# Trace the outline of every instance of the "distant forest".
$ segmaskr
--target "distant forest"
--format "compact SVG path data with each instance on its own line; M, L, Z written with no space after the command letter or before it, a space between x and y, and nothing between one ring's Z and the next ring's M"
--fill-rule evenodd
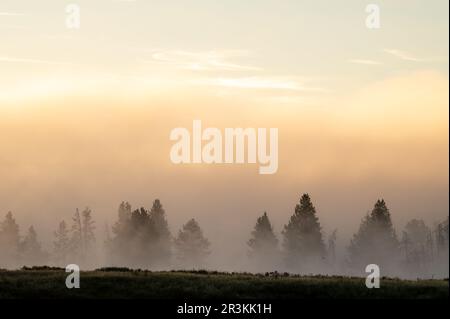
M345 256L337 256L336 245L338 231L334 230L325 240L315 208L308 194L304 194L295 208L293 214L284 226L280 240L275 234L266 211L257 219L253 231L249 230L248 250L247 259L254 272L280 270L296 273L363 274L367 264L378 264L383 274L424 277L448 277L449 265L449 218L431 227L427 226L424 221L416 219L410 220L399 235L395 230L391 220L391 214L384 200L378 200L370 213L363 217L358 230L353 236L348 244ZM19 226L9 211L0 224L0 268L17 268L23 266L36 266L41 265L64 266L74 263L86 268L91 268L97 265L151 269L198 269L206 267L208 258L211 252L209 240L205 237L199 223L194 219L187 221L174 237L170 232L165 211L160 201L155 199L150 210L143 207L133 210L129 202L123 202L119 205L117 219L111 230L105 226L105 238L102 244L103 262L98 263L98 244L95 237L95 224L91 210L87 208L81 212L77 209L70 222L61 221L54 232L53 250L47 251L43 250L34 227L30 227L24 237L20 235Z

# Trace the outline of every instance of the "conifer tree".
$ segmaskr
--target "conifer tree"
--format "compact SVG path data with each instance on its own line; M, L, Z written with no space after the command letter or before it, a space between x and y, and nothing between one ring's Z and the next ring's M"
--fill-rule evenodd
M58 229L54 233L54 237L55 237L53 254L54 262L59 266L64 266L71 263L70 260L71 249L70 244L69 229L68 229L65 221L61 221L58 226Z
M131 212L131 205L126 202L122 202L119 207L118 215L118 219L113 228L113 232L114 236L111 240L110 259L114 264L145 268L167 266L171 256L172 242L170 233L164 210L160 201L155 199L151 210L149 211L142 207Z
M277 239L270 221L266 212L262 216L258 217L253 231L252 231L250 240L247 243L250 249L249 256L255 264L260 264L265 267L267 267L267 264L274 265L277 257L278 251L278 239Z
M131 225L132 207L128 202L123 202L119 205L118 212L118 218L117 222L113 225L112 230L113 236L111 240L108 253L108 259L113 265L120 264L124 264L126 265L131 262L130 252L129 246L133 236Z
M308 194L303 194L300 200L300 203L296 205L294 214L290 218L289 223L285 225L283 233L284 237L283 245L286 256L286 261L288 266L296 270L309 270L317 267L313 267L325 259L325 246L323 240L320 224L314 207Z
M92 252L93 246L95 242L95 236L94 232L95 228L95 223L93 220L92 216L92 212L89 208L85 208L82 213L81 215L82 219L82 226L81 231L82 229L83 250L85 255L90 255Z
M191 219L185 224L179 232L177 237L175 240L175 246L177 253L178 259L182 266L187 267L199 267L204 265L205 259L210 253L209 248L210 244L208 240L204 237L203 233L199 225L195 220L196 219Z
M0 267L11 268L18 266L20 237L19 236L19 227L16 222L11 212L8 212L6 215L4 220L0 224Z
M384 200L377 200L371 213L367 215L362 221L358 232L354 235L349 247L349 261L352 266L360 272L364 272L364 267L369 264L376 264L383 267L386 273L398 267L399 259L399 243L391 220L391 216Z
M95 256L93 251L95 240L94 230L95 228L94 223L92 216L92 212L89 208L85 208L81 214L77 207L75 214L72 219L71 236L70 242L71 250L71 260L79 264L87 265L87 263L91 266L94 262L93 257Z
M28 233L20 244L20 248L21 262L24 265L31 266L35 266L44 265L47 261L48 256L46 252L43 251L40 243L37 238L37 234L33 226L28 229Z
M80 264L80 261L84 260L83 241L83 234L81 220L81 216L78 207L75 213L72 218L71 236L70 243L70 248L71 256L72 260L76 261Z
M168 224L166 217L165 212L159 199L156 199L153 203L153 205L149 213L149 227L150 235L153 240L152 244L153 248L153 256L154 260L157 265L166 265L169 263L171 255L171 236Z
M422 220L413 219L406 224L402 239L400 244L403 249L407 251L407 263L411 264L415 264L415 266L422 267L426 263L431 262L431 258L430 253L426 250L427 244L427 239L430 229Z

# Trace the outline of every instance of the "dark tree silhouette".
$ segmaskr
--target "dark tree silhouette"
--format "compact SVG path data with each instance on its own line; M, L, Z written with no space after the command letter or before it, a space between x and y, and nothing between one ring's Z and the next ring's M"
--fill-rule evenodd
M64 266L70 263L69 259L71 252L69 229L67 227L65 221L61 221L57 229L54 233L55 240L54 243L53 258L56 265L60 266Z
M94 264L95 251L94 250L95 237L94 232L95 228L92 216L92 212L89 208L85 208L81 214L77 208L72 220L70 247L70 251L71 261L80 265L86 266L90 266Z
M320 224L314 207L308 194L303 194L300 200L300 203L296 205L294 214L290 218L289 223L285 225L283 233L284 237L283 245L286 255L286 261L288 266L296 270L315 270L318 263L322 263L325 256L325 246L323 240Z
M23 240L20 244L20 250L21 262L23 265L34 266L44 265L48 260L48 253L44 252L37 238L37 233L32 225L29 229L27 234Z
M196 219L191 219L185 224L179 232L177 237L175 240L175 246L178 260L182 267L190 267L197 268L203 266L206 258L210 254L209 248L210 244L208 240L204 237L203 233L199 225L195 220Z
M254 229L251 234L251 238L248 242L250 259L254 267L259 270L271 270L276 264L278 257L278 240L275 235L266 211L262 216L258 217Z
M378 200L375 205L370 215L367 215L362 221L358 232L354 235L349 247L349 264L360 272L364 273L366 264L376 264L383 267L384 274L396 269L399 262L399 243L397 239L395 231L392 224L390 213L384 200Z
M406 224L402 242L402 245L406 253L406 258L409 262L416 263L420 265L431 261L431 257L427 249L427 239L430 232L430 228L425 224L423 220L413 219Z
M19 227L16 222L11 212L8 212L5 217L4 221L0 225L0 266L7 268L12 268L17 267L19 259L19 246L20 242L19 231Z
M156 199L154 202L149 214L150 222L150 232L153 238L154 236L153 245L153 255L155 259L155 263L159 266L167 265L170 261L171 255L171 235L169 229L168 223L166 219L165 211L162 206L159 199Z
M119 205L118 212L118 219L116 223L112 227L113 236L110 243L109 248L107 252L107 258L110 263L114 265L119 265L122 260L126 258L130 258L129 254L130 252L128 247L132 237L131 221L132 209L131 205L127 202L123 202Z
M124 265L143 268L167 266L170 261L171 255L171 236L163 207L159 200L155 200L153 204L152 208L149 212L143 207L137 210L131 211L131 205L123 201L119 208L118 220L113 228L114 237L111 239L110 256L111 263L115 265Z
M447 217L447 220L438 224L435 231L436 235L436 241L437 255L440 256L448 256L449 248L449 221Z
M95 223L93 220L92 216L92 212L89 208L85 208L83 211L81 215L82 221L81 228L82 234L83 252L85 257L87 257L92 254L93 246L95 242L95 237L94 233L95 227Z
M84 260L83 243L83 236L81 220L81 216L78 207L75 213L72 218L71 237L70 242L70 246L71 256L74 263L79 263Z

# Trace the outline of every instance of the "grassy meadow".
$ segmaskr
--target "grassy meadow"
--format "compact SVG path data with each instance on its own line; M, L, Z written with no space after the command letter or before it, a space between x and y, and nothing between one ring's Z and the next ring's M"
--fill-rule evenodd
M377 289L366 289L364 278L336 276L302 276L273 273L260 274L238 273L228 273L204 271L167 271L157 272L137 270L131 270L124 268L108 268L91 271L82 271L80 275L80 289L67 289L65 283L68 274L63 269L55 268L25 268L20 270L0 270L0 299L31 298L54 299L80 298L99 299L112 298L127 299L131 298L150 299L177 299L181 298L202 299L294 299L301 298L344 299L382 299L386 298L415 299L434 299L449 298L449 285L448 280L405 280L386 278L381 278L381 287Z

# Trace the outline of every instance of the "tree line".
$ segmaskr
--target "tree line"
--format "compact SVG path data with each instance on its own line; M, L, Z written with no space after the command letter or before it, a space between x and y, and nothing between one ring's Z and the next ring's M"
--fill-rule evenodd
M249 264L254 271L264 271L270 269L285 269L292 272L303 273L364 273L365 265L374 263L379 265L385 273L395 274L398 269L413 274L423 274L438 272L448 273L449 234L448 229L448 218L431 228L422 220L413 219L407 223L400 236L396 232L392 223L390 212L384 200L380 199L375 204L371 212L363 217L358 230L351 239L346 250L345 258L338 258L336 250L337 230L335 230L325 239L316 210L308 194L303 194L292 215L283 229L279 240L276 235L267 213L257 218L254 228L247 243ZM158 269L167 268L188 269L205 267L210 253L210 243L196 220L191 219L185 223L175 236L171 235L164 208L157 198L149 210L143 207L133 210L129 202L123 202L119 205L117 219L110 232L109 227L105 226L104 255L104 264L111 266L130 266L135 268ZM43 249L32 225L24 237L20 237L19 228L11 212L7 213L0 225L0 267L11 268L26 265L42 265L47 264L61 266L74 263L88 267L98 264L95 232L96 226L90 209L86 208L82 211L76 210L69 225L62 220L54 233L53 249L48 252Z

